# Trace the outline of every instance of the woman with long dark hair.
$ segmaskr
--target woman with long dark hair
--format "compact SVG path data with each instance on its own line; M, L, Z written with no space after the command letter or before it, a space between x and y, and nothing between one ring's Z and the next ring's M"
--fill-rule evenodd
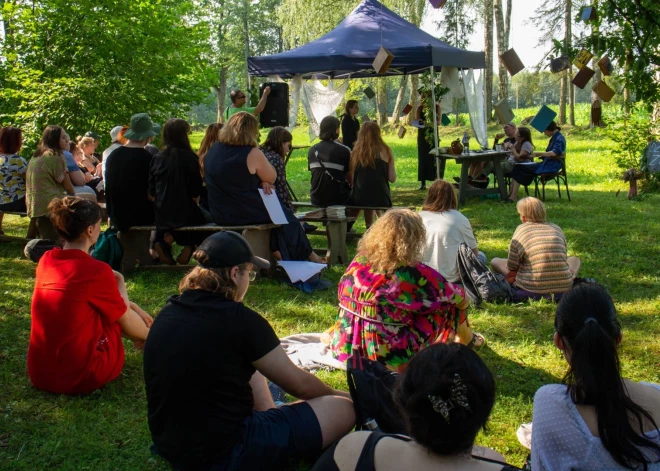
M265 156L276 171L277 175L274 186L267 182L262 182L262 186L265 192L269 194L273 186L282 205L288 208L291 212L295 213L295 209L292 203L288 188L286 174L286 168L284 158L291 148L292 140L292 134L283 127L278 126L271 129L261 149Z
M223 123L212 123L205 129L205 134L200 144L197 154L200 166L202 178L204 177L204 158L209 149L219 140L219 133L223 126ZM203 182L202 190L200 195L199 206L202 207L207 214L209 210L208 197L208 191L205 182Z
M349 167L348 180L352 187L350 205L362 207L391 207L392 205L389 183L394 183L397 178L392 150L382 139L380 127L374 122L369 122L364 124L360 131L351 156ZM381 211L365 209L364 214L367 229L372 225L375 213L381 216Z
M155 202L155 220L157 228L154 249L157 253L161 262L171 265L178 263L184 265L188 263L195 248L205 237L204 233L179 232L175 230L180 227L202 225L208 223L199 206L199 198L202 186L202 179L198 156L192 151L188 136L191 127L185 120L174 118L167 121L163 128L163 137L164 149L153 157L150 164L149 183L149 191ZM171 244L175 242L184 247L175 263L171 251Z
M554 342L570 366L561 385L546 385L538 390L534 399L532 442L532 470L578 469L583 470L660 469L660 432L657 425L660 420L660 386L647 383L638 383L622 378L617 349L622 340L622 332L613 301L604 288L596 284L582 283L565 294L556 308Z
M359 105L357 100L347 100L345 107L345 112L341 117L341 121L342 143L351 149L353 149L355 143L358 137L358 134L360 130L360 123L357 115L359 112Z

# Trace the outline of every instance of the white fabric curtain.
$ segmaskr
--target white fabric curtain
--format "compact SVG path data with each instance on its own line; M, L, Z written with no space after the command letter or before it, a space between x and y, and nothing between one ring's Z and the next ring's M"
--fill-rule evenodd
M301 96L303 108L308 119L309 123L309 132L310 142L314 140L319 135L320 129L319 124L323 118L330 115L336 116L336 109L342 101L348 88L349 81L345 80L336 88L333 80L329 80L328 87L322 85L319 80L315 78L302 83L302 91Z
M488 140L486 124L486 118L483 82L483 75L480 71L476 72L471 68L466 72L462 71L462 78L472 129L477 140L482 148L488 148Z
M450 113L453 108L453 102L454 98L459 99L463 98L465 94L459 75L459 70L455 67L442 67L440 73L440 80L443 86L449 88L449 92L443 96L440 105L443 113Z

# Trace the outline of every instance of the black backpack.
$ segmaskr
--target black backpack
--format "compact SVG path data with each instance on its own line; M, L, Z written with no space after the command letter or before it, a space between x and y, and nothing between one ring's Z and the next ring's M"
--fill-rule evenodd
M379 430L386 433L405 434L405 422L393 400L393 393L397 382L400 375L388 369L379 362L367 359L356 352L346 360L347 372L347 380L356 415L356 430L373 430L366 424L374 419Z
M513 294L512 288L503 275L494 273L483 263L477 258L472 249L465 244L461 244L457 259L457 263L464 290L471 302L476 306L480 305L482 301L491 302L504 302L511 301Z

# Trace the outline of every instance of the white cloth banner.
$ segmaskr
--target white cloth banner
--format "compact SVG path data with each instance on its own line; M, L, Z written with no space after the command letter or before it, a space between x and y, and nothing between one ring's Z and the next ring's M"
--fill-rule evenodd
M482 148L488 148L488 137L487 135L485 105L483 83L483 75L480 71L476 72L472 69L462 72L462 78L472 129L477 140Z
M459 77L459 73L457 67L445 67L447 66L441 68L440 75L440 80L443 86L449 88L448 93L443 96L440 104L442 112L447 114L451 112L453 108L453 99L462 99L465 95L464 90Z
M323 86L320 81L315 78L302 83L302 105L309 122L309 130L310 142L319 136L320 129L319 124L323 118L330 115L336 116L336 110L342 101L349 85L349 81L345 80L339 87L334 88L334 81L330 79L327 87Z

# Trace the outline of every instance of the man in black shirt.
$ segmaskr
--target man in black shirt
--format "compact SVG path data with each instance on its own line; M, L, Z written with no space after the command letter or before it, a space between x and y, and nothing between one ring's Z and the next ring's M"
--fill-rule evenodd
M312 174L311 181L310 199L313 205L323 207L346 204L350 196L350 188L346 180L346 175L349 169L350 149L335 141L339 135L340 122L335 116L327 116L321 121L319 138L321 142L311 147L308 152L308 167Z
M215 233L203 242L193 256L200 263L180 282L181 295L171 297L154 322L144 349L144 371L148 405L148 421L156 451L181 470L231 469L235 470L282 469L292 460L315 457L320 451L351 430L355 424L353 406L347 393L330 388L314 376L296 367L288 358L268 321L241 303L253 274L252 267L268 268L267 261L254 256L246 239L234 232ZM276 408L264 376L287 392L304 401Z
M488 176L491 172L493 168L492 162L481 162L471 164L469 170L468 183L481 187L487 187L489 181ZM496 150L498 145L502 144L502 150L507 150L509 146L515 145L515 135L517 128L513 122L507 123L503 126L503 133L499 133L495 137L492 150ZM460 178L455 177L455 181L460 182ZM504 137L504 141L500 142Z

